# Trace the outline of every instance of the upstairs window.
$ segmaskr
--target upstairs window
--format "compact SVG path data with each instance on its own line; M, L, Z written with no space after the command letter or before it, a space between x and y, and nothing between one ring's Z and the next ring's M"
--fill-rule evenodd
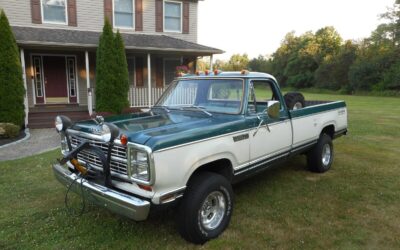
M164 31L171 32L182 32L182 2L168 1L164 1Z
M125 28L130 28L130 29L134 28L134 0L114 0L114 27Z
M42 0L41 5L42 6L43 20L44 23L52 23L63 24L67 24L67 16L66 7L67 5L66 0Z

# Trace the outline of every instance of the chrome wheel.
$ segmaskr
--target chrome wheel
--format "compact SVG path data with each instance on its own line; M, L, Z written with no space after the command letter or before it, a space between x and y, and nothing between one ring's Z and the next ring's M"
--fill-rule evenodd
M218 191L214 191L208 195L204 201L200 211L201 221L203 227L208 230L213 230L219 226L224 217L226 208L226 201L224 196L222 192Z
M322 152L322 162L324 166L328 166L330 162L331 158L331 148L329 144L325 144L323 147Z
M293 110L295 110L303 108L303 106L301 102L296 102L293 107Z

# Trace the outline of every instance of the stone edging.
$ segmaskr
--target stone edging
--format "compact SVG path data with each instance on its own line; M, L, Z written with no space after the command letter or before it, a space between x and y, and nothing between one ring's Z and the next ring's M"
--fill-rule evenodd
M17 141L12 142L4 145L0 146L0 149L5 148L9 146L17 144L29 139L30 137L29 128L26 128L24 132L25 132L25 137Z

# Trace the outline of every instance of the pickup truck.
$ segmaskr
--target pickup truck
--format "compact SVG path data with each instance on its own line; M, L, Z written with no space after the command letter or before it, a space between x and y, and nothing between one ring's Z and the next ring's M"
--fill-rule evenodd
M323 173L331 168L334 155L332 140L347 133L347 109L344 101L305 101L295 95L289 105L281 92L276 79L269 74L250 72L216 72L179 76L169 86L155 105L145 112L120 115L104 118L100 116L73 124L67 116L56 116L55 125L60 135L63 158L53 165L54 174L60 182L95 204L137 221L146 220L150 212L169 207L176 209L178 230L184 239L197 244L201 244L220 235L228 227L234 206L233 184L298 154L306 155L309 169L314 172Z

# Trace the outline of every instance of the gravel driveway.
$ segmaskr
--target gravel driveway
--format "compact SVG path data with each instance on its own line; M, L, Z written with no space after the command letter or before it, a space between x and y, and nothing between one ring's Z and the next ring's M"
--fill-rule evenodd
M33 155L48 151L56 148L60 146L60 141L59 136L54 128L49 129L29 129L30 136L28 139L11 145L5 145L0 148L0 161L10 160L22 158Z

